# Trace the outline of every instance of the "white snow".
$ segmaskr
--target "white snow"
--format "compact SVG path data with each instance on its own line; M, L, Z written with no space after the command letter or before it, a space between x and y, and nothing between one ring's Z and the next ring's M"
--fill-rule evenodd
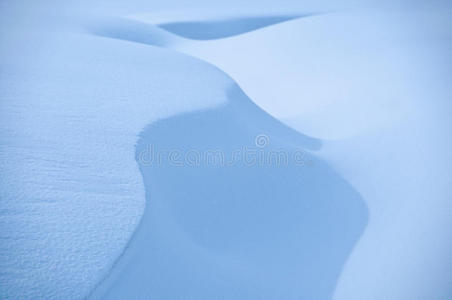
M190 7L177 1L151 3L139 0L127 2L1 2L0 7L0 299L79 299L87 297L113 299L301 299L448 299L452 293L452 273L451 134L450 40L452 36L450 9L448 3L362 3L300 2L206 3L196 0ZM269 140L264 153L283 150L290 155L301 149L308 166L245 166L243 160L228 168L141 164L139 157L151 144L170 149L206 151L218 149L228 154L243 146L255 147L254 137L264 134Z

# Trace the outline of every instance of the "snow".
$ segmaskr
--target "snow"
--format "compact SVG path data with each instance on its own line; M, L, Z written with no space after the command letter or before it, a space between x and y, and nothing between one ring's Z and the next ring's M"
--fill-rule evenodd
M128 296L135 299L158 298L211 299L216 297L252 299L268 298L272 299L323 298L331 297L339 273L350 251L365 227L367 220L367 209L360 195L322 160L304 150L319 146L318 142L290 130L255 106L237 86L229 88L227 104L216 109L181 115L153 123L142 134L137 147L137 157L144 180L148 202L141 223L128 246L126 254L92 298L123 299ZM223 160L218 155L215 161L207 154L212 151L219 151L225 155ZM301 150L303 162L298 164L294 154ZM166 154L160 161L158 155L178 150L177 155ZM287 153L287 160L275 158L281 153ZM261 143L255 142L255 137L261 137ZM256 152L256 161L251 157Z
M0 188L0 299L126 299L412 299L448 299L452 294L452 265L450 231L452 227L450 111L450 7L446 2L424 3L320 2L216 2L195 1L187 8L177 0L153 3L135 0L128 2L1 2L0 7L0 149L1 165ZM229 166L209 165L205 157L194 167L188 154L220 151L230 158L243 147L266 156L282 152L292 158L301 153L302 163L250 165L243 156ZM175 149L183 157L182 167L167 159L156 165L143 158L154 145L161 154Z
M216 106L227 99L221 88L230 84L230 80L215 69L186 56L140 45L94 37L80 32L50 31L46 29L14 28L11 32L2 31L1 54L2 65L1 145L1 253L0 298L25 299L79 299L84 297L105 274L122 251L140 218L144 205L144 190L142 180L134 158L134 148L141 130L153 120L190 110ZM185 76L190 72L197 76Z

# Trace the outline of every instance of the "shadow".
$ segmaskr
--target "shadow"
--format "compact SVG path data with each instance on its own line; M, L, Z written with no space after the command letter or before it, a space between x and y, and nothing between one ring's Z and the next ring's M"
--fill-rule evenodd
M230 101L221 108L180 115L153 123L143 131L136 148L136 158L143 176L148 202L141 222L107 290L107 299L256 299L330 299L342 267L367 223L367 209L359 194L323 161L303 149L320 147L319 141L292 131L275 120L251 102L237 85L228 92ZM288 163L269 160L251 162L243 157L231 160L233 151L245 148L260 154L285 153L289 155ZM226 163L214 163L202 154L214 150L224 153ZM303 162L292 159L294 153L303 153ZM189 155L194 151L200 154L197 164ZM168 155L173 151L179 152L178 158ZM160 153L166 153L162 159L156 159ZM264 135L264 142L255 139Z
M110 17L111 18L104 18L91 23L87 25L87 30L92 34L99 36L133 42L162 47L169 47L175 43L181 38L172 34L154 25L127 19Z
M261 17L237 18L228 20L197 22L178 22L155 25L123 18L118 18L114 17L99 19L87 25L87 30L94 35L123 40L162 47L170 47L182 41L181 37L198 40L218 39L238 35L272 25L310 15L298 15L296 16L283 16Z
M225 20L208 21L176 22L160 24L158 26L170 32L186 38L200 40L207 40L225 38L241 34L279 23L307 16L309 15L284 15L280 16L267 16L253 17L233 18Z

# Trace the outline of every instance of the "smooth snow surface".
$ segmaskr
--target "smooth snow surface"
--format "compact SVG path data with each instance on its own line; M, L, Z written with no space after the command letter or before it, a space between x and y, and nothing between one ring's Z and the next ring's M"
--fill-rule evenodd
M302 1L191 1L74 1L60 2L45 0L0 2L0 299L305 299L374 300L448 299L452 297L452 169L450 54L452 31L451 7L446 1L409 3L405 1L362 2Z
M155 298L180 299L214 299L220 297L231 299L330 299L339 274L354 244L367 223L367 209L359 194L324 162L313 154L303 153L304 164L298 164L292 159L294 152L311 147L317 142L293 132L255 106L236 85L228 89L228 102L220 108L182 115L153 123L143 132L137 147L137 160L141 168L146 188L148 203L141 223L129 245L125 256L94 298L121 299L128 297L139 299ZM255 136L260 137L263 130L267 133L264 148L255 143ZM234 154L244 146L250 155L234 159ZM169 154L160 158L159 154L169 153L177 148L180 158L172 159ZM276 155L289 153L288 163L278 162ZM225 154L223 165L217 150Z

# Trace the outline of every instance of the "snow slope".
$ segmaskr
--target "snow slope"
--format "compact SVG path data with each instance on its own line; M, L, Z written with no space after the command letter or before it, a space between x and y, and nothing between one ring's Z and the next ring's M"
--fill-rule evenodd
M353 7L354 3L305 2L207 3L195 0L187 10L177 1L150 3L145 1L56 3L48 0L35 4L20 1L1 4L0 49L1 78L0 133L1 140L0 219L0 299L78 299L86 297L100 281L91 297L121 298L135 296L214 298L221 294L230 298L330 298L343 299L447 299L451 294L450 195L450 59L450 15L447 10L414 9L399 1L404 13L308 14ZM245 167L242 160L230 168L147 166L138 158L152 144L187 150L187 145L202 150L217 148L228 153L245 144L255 148L252 141L260 133L269 138L264 151L282 150L292 155L299 150L312 165L279 167ZM231 33L221 29L231 20L241 22ZM353 250L366 222L366 205L370 211L368 227ZM294 132L266 114L269 113L302 133ZM212 25L220 30L205 33ZM255 197L263 201L256 208ZM123 251L136 227L132 240Z
M151 121L186 111L214 106L227 100L223 89L230 84L230 79L206 64L178 54L137 44L101 38L48 24L32 28L9 23L3 18L0 55L1 63L1 179L0 184L1 214L0 299L82 299L105 274L122 251L141 216L144 205L144 189L141 175L134 159L135 145L141 130Z
M153 123L143 133L137 147L137 158L145 183L148 202L141 222L130 243L112 273L95 292L92 298L122 299L129 297L136 299L301 299L330 299L338 277L345 261L367 223L367 208L358 193L323 161L305 150L318 146L318 142L293 131L269 116L251 102L238 86L232 86L227 90L228 102L219 108L181 115ZM287 158L277 159L287 153Z
M413 11L409 12L344 13L310 16L289 21L242 35L220 40L199 41L179 40L175 37L169 46L213 62L232 75L257 104L292 127L311 135L330 139L321 150L321 155L337 168L363 195L370 209L370 221L369 228L355 250L337 288L336 299L444 299L450 296L452 260L450 239L451 217L451 154L450 117L452 92L448 83L450 76L448 51L451 33L450 11ZM148 22L146 16L132 18Z

